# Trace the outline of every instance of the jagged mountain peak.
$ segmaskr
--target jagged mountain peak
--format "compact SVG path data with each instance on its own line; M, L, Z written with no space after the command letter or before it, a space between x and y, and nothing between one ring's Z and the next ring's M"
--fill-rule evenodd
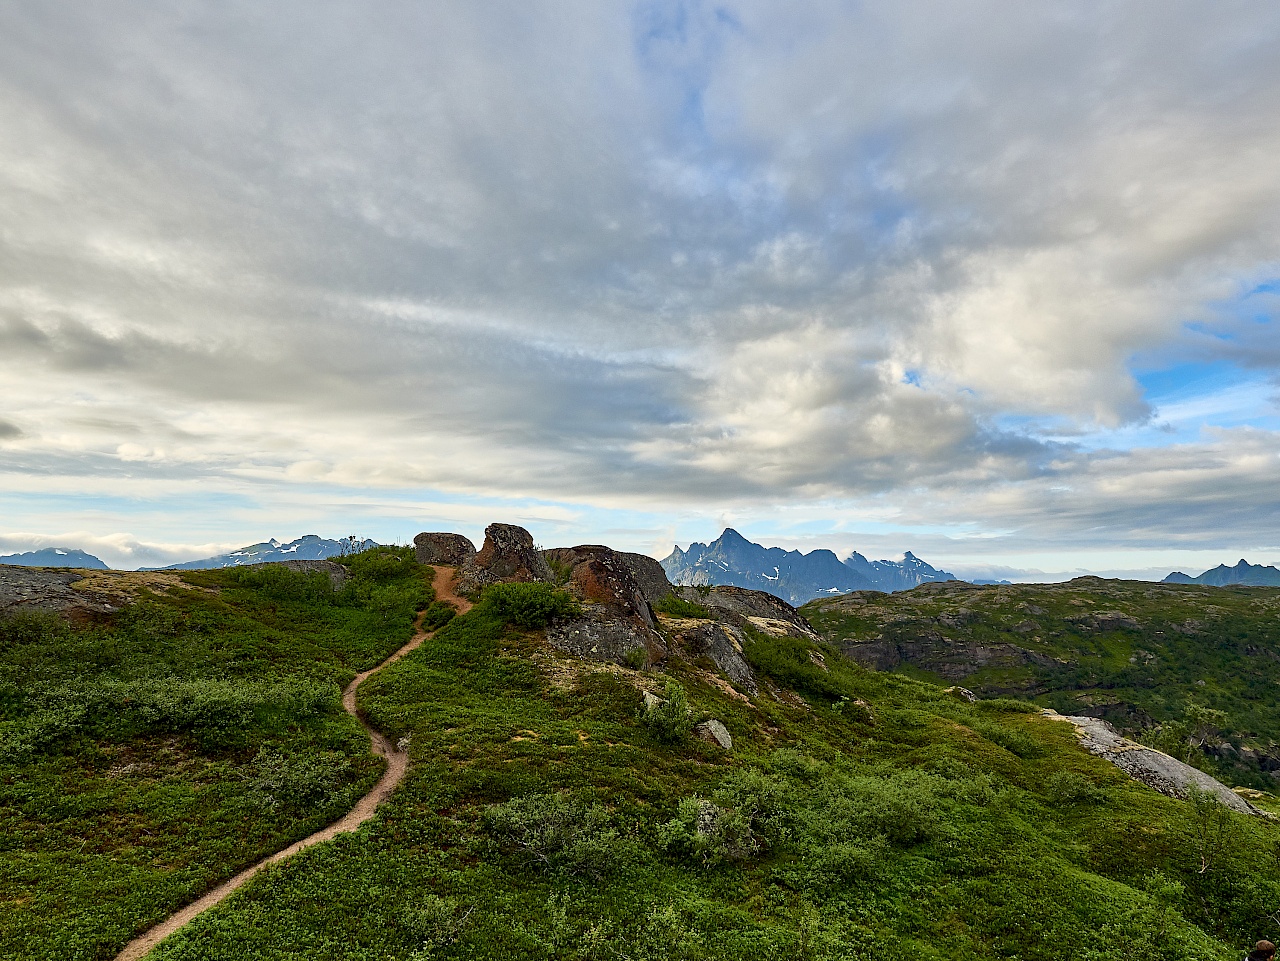
M732 528L726 528L718 538L708 544L693 542L686 551L676 547L661 563L672 583L682 585L727 585L766 591L797 605L817 597L830 596L856 590L882 590L888 592L908 589L926 581L954 579L952 575L934 568L907 551L902 561L870 561L854 550L844 562L830 549L817 549L808 553L756 544Z

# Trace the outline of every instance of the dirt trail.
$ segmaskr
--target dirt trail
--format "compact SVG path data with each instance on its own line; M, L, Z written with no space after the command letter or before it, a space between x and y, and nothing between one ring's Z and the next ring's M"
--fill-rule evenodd
M129 943L116 957L116 961L135 961L144 957L163 940L202 913L220 903L269 865L281 862L306 849L329 840L340 834L354 831L373 816L378 806L391 795L403 780L408 770L408 755L369 725L356 710L356 690L364 680L413 651L432 635L419 628L409 642L371 670L358 674L343 691L342 706L368 731L374 753L386 760L386 769L377 784L349 812L336 822L249 867ZM462 614L471 609L471 603L455 594L457 568L434 566L433 584L437 600L449 602Z

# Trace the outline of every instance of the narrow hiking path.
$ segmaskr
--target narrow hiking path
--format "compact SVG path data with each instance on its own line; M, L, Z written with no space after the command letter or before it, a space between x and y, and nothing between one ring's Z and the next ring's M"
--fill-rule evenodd
M376 785L345 815L337 821L247 868L127 944L114 961L135 961L144 957L163 940L204 912L220 903L269 865L281 862L306 849L329 840L340 834L354 831L371 818L379 805L391 795L403 780L408 770L408 754L370 726L357 712L356 691L364 680L413 651L435 632L423 632L420 617L414 635L409 642L375 667L356 676L343 691L342 707L361 724L369 735L374 753L386 760L386 769ZM433 566L433 583L436 599L452 604L459 614L466 613L473 604L455 593L457 570L451 567Z

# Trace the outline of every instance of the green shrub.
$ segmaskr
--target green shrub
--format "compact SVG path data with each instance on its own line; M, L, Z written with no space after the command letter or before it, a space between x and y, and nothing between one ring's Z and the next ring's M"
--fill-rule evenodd
M581 608L568 593L543 583L500 583L486 587L476 608L481 615L495 618L516 626L532 629L543 629L556 620L580 616Z
M543 870L602 877L614 871L628 859L629 846L619 834L608 811L601 804L581 802L563 793L530 795L488 807L483 817L486 828L503 847L524 855Z
M290 752L268 747L260 749L253 762L253 773L250 780L250 797L259 806L266 809L291 808L296 809L320 805L327 801L340 785L342 776L350 767L348 760L337 752L313 751Z
M437 630L449 622L457 613L453 606L443 601L435 601L425 610L422 621L423 627L432 631Z
M334 559L348 568L354 580L375 583L385 583L399 579L415 572L418 568L414 547L380 546L356 554Z
M658 603L653 606L655 611L672 617L710 619L712 616L709 610L703 605L683 599L673 591L664 596Z
M1085 776L1072 771L1058 771L1049 778L1046 784L1046 793L1050 801L1057 806L1064 806L1079 803L1091 804L1104 802L1107 798L1106 791Z
M695 797L681 800L676 817L660 826L657 839L658 848L671 857L709 867L728 862L741 863L751 860L760 852L763 843L754 830L748 813L731 808L723 807L707 799Z
M686 692L682 686L672 680L667 680L664 690L665 698L654 705L644 707L641 714L641 720L655 738L665 743L677 743L685 739L692 729L693 721Z

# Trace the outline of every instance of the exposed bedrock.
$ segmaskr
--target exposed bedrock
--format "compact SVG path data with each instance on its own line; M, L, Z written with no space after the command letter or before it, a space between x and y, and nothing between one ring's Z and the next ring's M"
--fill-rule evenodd
M676 592L682 598L707 608L718 617L737 623L741 626L751 626L759 629L767 627L769 633L783 633L816 641L820 639L806 619L784 600L766 592L731 586L720 585L709 588L687 587L677 588Z
M420 564L431 565L463 566L476 556L477 552L471 541L461 534L442 532L425 532L417 535L414 539L416 559Z
M1105 721L1098 718L1078 716L1063 716L1047 709L1044 715L1073 724L1083 746L1092 753L1108 761L1138 781L1169 797L1185 798L1193 785L1200 790L1211 794L1227 807L1242 813L1261 815L1259 810L1210 775L1161 752L1123 737Z
M554 626L547 632L551 644L573 655L621 663L646 664L666 657L666 647L657 631L650 603L635 573L636 562L623 553L601 545L582 545L577 547L553 549L545 552L544 556L557 581L583 605L583 618Z
M535 545L531 534L523 528L513 525L494 523L486 527L484 543L481 550L462 564L456 589L461 594L468 595L490 584L509 582L551 582L553 577L545 559Z

